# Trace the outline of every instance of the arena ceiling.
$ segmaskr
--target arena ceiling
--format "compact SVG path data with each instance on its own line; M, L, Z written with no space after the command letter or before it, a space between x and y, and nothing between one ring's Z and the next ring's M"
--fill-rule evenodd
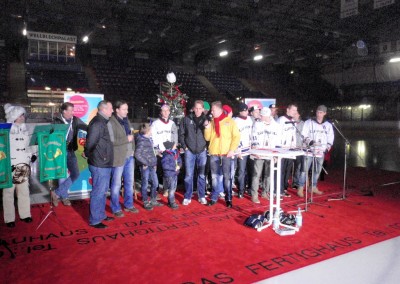
M195 1L185 0L149 0L145 1L129 0L3 0L5 5L2 11L3 24L2 29L10 32L11 37L26 25L28 30L76 35L80 45L83 35L90 35L89 45L95 47L121 48L127 50L197 61L217 59L219 52L223 49L230 51L229 57L236 62L251 62L256 53L264 54L265 62L306 65L315 64L320 65L335 59L351 56L375 57L376 47L380 42L398 40L400 23L400 0L389 6L373 9L374 0L358 0L358 15L340 19L340 0L202 0ZM357 44L361 39L366 46L361 51Z

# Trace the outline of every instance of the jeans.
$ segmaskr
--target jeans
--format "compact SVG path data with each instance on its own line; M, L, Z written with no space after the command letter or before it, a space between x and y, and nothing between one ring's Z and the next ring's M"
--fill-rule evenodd
M296 158L294 164L294 172L292 184L292 188L293 186L297 186L299 185L301 172L303 171L303 156L296 156Z
M69 171L69 177L65 179L60 179L58 188L56 189L55 190L56 195L60 197L62 199L67 199L68 197L68 191L74 181L78 179L80 172L79 173L79 168L76 156L74 151L67 151L67 167Z
M312 182L312 187L316 187L319 176L321 172L324 159L324 157L315 157L314 164L314 168ZM306 182L306 174L308 174L309 170L310 169L312 165L313 157L310 157L306 156L308 157L303 157L304 161L304 171L300 173L299 186L305 187L304 186Z
M242 194L244 193L246 187L246 183L247 165L249 155L245 155L247 156L242 156L242 159L238 158L237 159L238 175L239 193Z
M193 192L193 184L195 165L197 172L197 192L199 198L204 198L205 196L206 179L205 174L205 170L207 158L207 154L205 150L200 153L196 154L192 153L190 150L186 150L184 155L185 163L185 177L184 181L185 185L185 192L184 199L191 199Z
M133 208L133 193L134 171L134 157L130 156L125 160L125 164L119 167L115 167L112 169L111 192L111 209L113 213L121 211L121 207L119 202L120 192L122 181L122 177L124 184L124 207L128 209Z
M157 168L156 166L152 167L147 167L145 168L142 164L140 167L142 181L141 179L141 191L143 203L148 201L147 189L149 181L150 181L151 185L151 190L150 194L151 200L155 201L156 199L157 193L157 189L159 185L156 170L157 172Z
M170 176L168 177L164 176L164 181L166 188L163 190L168 190L168 203L171 204L175 203L175 193L177 186L177 176Z
M95 225L100 223L107 217L105 213L106 199L106 194L109 188L111 173L112 168L101 168L89 165L89 170L91 173L93 183L92 185L92 189L90 193L90 208L89 225Z
M265 193L269 192L270 182L270 160L264 159L254 159L253 162L252 180L251 185L251 194L254 198L258 196L259 185L260 177L262 180L262 192Z
M294 160L292 159L286 158L282 158L281 163L281 189L280 193L283 194L285 189L286 191L289 185L289 179L291 178L294 162Z
M211 201L217 201L219 195L224 189L225 193L225 201L232 201L232 176L231 172L232 158L228 158L224 156L220 157L221 156L210 156L210 164L212 179L212 186L213 188L211 196ZM223 189L222 187L223 184Z

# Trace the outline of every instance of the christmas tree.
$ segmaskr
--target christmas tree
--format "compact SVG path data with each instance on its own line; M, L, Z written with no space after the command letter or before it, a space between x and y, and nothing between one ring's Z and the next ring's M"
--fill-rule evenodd
M186 105L188 97L187 95L181 92L179 88L182 85L175 85L176 79L175 73L170 72L172 73L168 73L166 77L168 82L164 82L160 83L160 94L157 95L158 99L158 103L164 104L168 104L170 107L171 115L171 119L178 118L178 119L182 118L185 114L186 109Z

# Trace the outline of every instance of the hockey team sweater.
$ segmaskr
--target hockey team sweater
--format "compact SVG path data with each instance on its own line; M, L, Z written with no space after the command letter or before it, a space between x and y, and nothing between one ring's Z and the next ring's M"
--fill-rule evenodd
M255 122L253 126L252 139L252 147L257 149L264 148L274 148L281 145L282 129L281 125L276 122L275 120L271 119L270 123L267 124L265 121L259 121Z
M315 155L320 156L332 146L334 141L334 132L332 126L332 124L327 121L319 123L314 119L308 119L304 124L302 134L304 136L305 142L308 146L312 140L313 141L310 146L312 150L315 150Z
M158 149L162 152L165 150L163 143L167 141L175 142L173 143L178 144L178 131L176 125L172 120L168 120L167 122L161 119L157 119L157 120L153 122L151 126L152 130L152 137L154 145L154 147Z
M295 148L297 144L296 139L296 133L297 133L296 129L294 125L295 121L290 117L285 115L280 117L279 116L278 123L281 125L282 129L282 147L289 148Z
M252 118L248 116L246 119L239 117L235 117L234 119L238 127L240 134L241 137L238 149L238 153L241 153L242 156L249 155L249 151L251 146L252 134L253 123Z

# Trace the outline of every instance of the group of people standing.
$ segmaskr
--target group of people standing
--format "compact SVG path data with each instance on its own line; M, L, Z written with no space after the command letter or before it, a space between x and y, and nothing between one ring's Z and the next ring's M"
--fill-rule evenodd
M238 116L232 118L232 108L217 101L210 104L200 100L196 100L191 111L177 125L170 118L170 107L166 104L161 106L160 117L151 124L145 123L141 124L135 139L133 128L128 119L128 104L123 101L116 101L113 106L110 101L103 100L98 105L97 115L87 125L73 115L74 105L67 102L62 105L60 116L56 118L55 122L69 124L67 135L67 166L70 174L68 178L60 181L57 189L51 192L53 205L57 206L60 199L65 206L71 205L68 195L68 189L79 176L79 170L75 153L77 149L77 134L79 129L87 131L86 142L82 155L87 159L92 179L92 189L90 193L90 206L89 225L95 228L107 228L103 221L112 221L116 217L123 217L124 213L139 213L138 209L134 207L134 177L135 163L139 168L141 175L141 193L144 209L149 210L163 205L157 192L159 185L159 178L162 178L162 187L171 209L179 209L175 198L178 176L183 165L179 145L183 151L185 174L184 180L185 192L182 206L188 206L191 202L196 187L199 202L204 205L213 206L222 195L227 207L232 207L233 188L237 171L238 198L243 198L248 187L252 202L259 203L259 190L261 181L261 198L268 198L277 190L281 190L281 196L289 197L289 180L292 179L292 188L297 188L297 195L302 197L309 169L314 163L313 177L311 190L316 194L323 194L317 187L318 176L321 172L324 154L332 146L334 137L332 125L324 119L328 109L322 105L317 108L315 117L302 122L295 103L288 105L285 115L278 118L275 105L260 108L256 105L250 108L244 103L239 103ZM280 189L269 189L269 175L270 159L251 154L251 149L275 148L276 147L308 149L304 153L312 153L295 159L283 159ZM110 190L110 206L114 216L107 216L105 211L107 190ZM212 189L209 202L206 199L206 192L208 171L210 171ZM9 227L15 226L15 217L7 211L7 215L5 209L5 221ZM3 207L7 209L10 201L6 194L13 189L3 190ZM33 221L29 214L19 209L21 218L27 222ZM123 187L123 211L120 202L120 196ZM12 123L19 123L13 116ZM147 193L150 183L150 194Z

